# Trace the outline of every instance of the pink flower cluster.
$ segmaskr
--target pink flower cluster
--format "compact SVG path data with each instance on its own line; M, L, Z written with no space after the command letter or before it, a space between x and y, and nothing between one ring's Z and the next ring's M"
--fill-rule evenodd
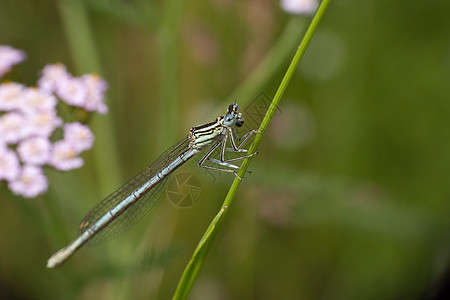
M38 82L38 86L41 91L50 94L54 93L56 95L63 101L72 106L81 107L88 111L96 111L104 115L108 111L107 106L103 103L104 93L107 88L107 83L95 74L87 74L80 77L74 77L68 72L63 64L53 64L45 66L42 72L42 76Z
M61 63L45 66L37 87L28 87L22 84L14 82L5 82L0 84L0 180L6 180L9 188L15 194L31 198L43 193L47 190L48 182L42 168L45 164L51 166L58 170L65 171L81 167L84 161L78 154L93 147L94 137L89 127L78 122L66 123L57 115L56 107L60 100L71 106L80 107L90 112L107 113L107 108L103 101L107 83L95 74L89 74L74 78ZM3 56L1 48L6 46L0 46L0 77L2 69L8 71L10 66L18 62L17 57L11 54ZM63 127L63 138L56 141L52 140L53 130Z

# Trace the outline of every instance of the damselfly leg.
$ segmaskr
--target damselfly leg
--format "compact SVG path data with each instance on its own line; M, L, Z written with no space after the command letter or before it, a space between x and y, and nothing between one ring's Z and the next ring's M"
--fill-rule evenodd
M248 152L248 150L242 148L252 135L261 131L255 130L250 131L240 138L238 137L236 131L230 127L225 134L222 140L213 145L199 162L198 165L204 168L224 172L230 172L234 173L237 178L242 179L235 171L240 169L240 167L230 163L231 162L243 160L247 158L251 157L257 154L258 152L251 153L251 154L233 158L229 159L225 159L225 151L230 152L237 153ZM220 145L220 160L210 157ZM221 168L210 166L204 164L206 160L210 161L219 165L226 167L227 168ZM230 138L230 143L233 148L226 148L226 144L228 139L228 135ZM242 142L237 146L235 140Z
M260 130L251 130L244 135L240 138L238 136L236 132L236 130L230 129L229 130L230 132L231 144L233 148L225 148L226 151L237 152L245 152L249 151L246 149L242 149L243 145L247 142L252 135L261 132ZM236 145L235 140L240 141L241 141L240 145L236 147Z

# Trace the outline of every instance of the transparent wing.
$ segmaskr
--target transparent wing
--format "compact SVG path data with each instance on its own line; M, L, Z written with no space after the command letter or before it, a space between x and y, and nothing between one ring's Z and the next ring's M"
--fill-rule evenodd
M102 217L112 209L166 166L181 154L188 150L189 143L189 139L187 138L176 144L170 148L145 169L129 180L114 192L104 199L99 204L86 214L79 227L79 235L86 231ZM111 239L127 231L147 214L159 199L166 185L168 177L167 175L164 179L142 196L132 205L125 210L87 242L87 245L94 245Z

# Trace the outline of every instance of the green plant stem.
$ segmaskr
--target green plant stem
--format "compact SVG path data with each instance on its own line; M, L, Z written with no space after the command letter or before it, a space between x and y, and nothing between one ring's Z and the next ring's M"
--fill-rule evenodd
M77 72L82 73L89 73L96 72L101 74L101 68L94 40L85 9L83 1L61 0L57 2L66 36L69 44ZM97 193L102 196L107 195L111 190L111 188L118 186L121 182L120 171L117 149L113 127L112 115L108 114L100 118L94 117L90 125L96 137L93 153L96 173L101 175L95 176L98 183Z
M198 274L217 233L227 214L235 196L237 189L242 182L236 177L229 191L219 212L212 221L200 241L195 250L191 259L186 267L175 292L173 299L186 299ZM277 91L259 128L260 132L256 136L252 144L249 149L249 153L253 153L259 144L262 137L294 73L309 44L316 29L330 1L331 0L323 0L320 5L308 28L286 73ZM243 161L238 175L242 178L245 174L252 158L248 158Z
M180 24L184 0L171 0L165 2L166 4L163 21L160 33L161 41L161 57L162 63L161 67L162 87L162 95L161 100L163 116L160 123L163 124L164 133L161 137L162 146L166 147L172 143L177 137L177 131L175 127L180 113L180 94L178 73L179 75L179 46Z

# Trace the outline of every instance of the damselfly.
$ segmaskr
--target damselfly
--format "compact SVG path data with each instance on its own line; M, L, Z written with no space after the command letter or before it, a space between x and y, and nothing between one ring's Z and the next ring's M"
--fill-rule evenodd
M240 138L235 130L244 124L244 119L239 107L235 102L228 106L227 115L218 117L215 121L191 128L187 137L169 149L144 170L131 179L97 205L94 209L89 212L80 224L80 236L64 248L55 253L47 262L47 267L52 268L61 264L69 258L81 247L90 241L111 231L121 231L128 226L123 221L133 222L133 217L125 220L124 216L133 216L142 208L150 209L159 198L160 192L169 175L180 166L204 149L210 147L197 164L201 167L224 172L232 172L241 180L237 172L240 167L232 163L255 155L256 153L247 154L248 150L242 148L252 135L259 131L251 130ZM226 159L225 155L226 151L246 154L229 159ZM220 153L219 159L211 158L212 154L218 149ZM214 163L217 167L204 164L207 161ZM232 148L227 148L227 140Z

